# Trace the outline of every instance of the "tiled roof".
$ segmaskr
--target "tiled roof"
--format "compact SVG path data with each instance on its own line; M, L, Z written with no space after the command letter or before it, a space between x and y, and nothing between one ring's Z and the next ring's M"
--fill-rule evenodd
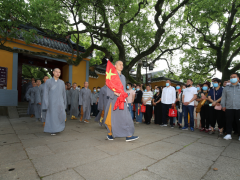
M89 77L92 78L96 78L97 80L98 76L95 72L96 71L93 71L89 70Z
M38 45L47 47L61 51L69 53L72 53L71 45L75 51L74 54L77 54L76 49L77 49L76 45L77 44L70 40L71 44L66 40L66 38L61 38L57 37L57 35L53 33L46 33L41 30L30 25L25 25L21 24L16 28L18 28L20 29L18 37L20 38L18 39L24 40L23 34L24 32L20 30L23 29L27 31L32 30L32 29L36 31L38 35L35 35L35 38L34 43ZM86 51L83 46L78 45L79 52L83 53Z

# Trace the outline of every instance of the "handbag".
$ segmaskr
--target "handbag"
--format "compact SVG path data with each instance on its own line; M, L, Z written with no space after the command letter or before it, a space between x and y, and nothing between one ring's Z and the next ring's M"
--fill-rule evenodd
M205 104L206 100L206 99L202 100L198 103L198 104L196 108L196 113L199 113L201 111L201 107ZM208 93L206 93L205 95L206 97Z
M169 111L168 116L171 117L177 117L177 111L176 108L175 110L173 106L170 110L169 108Z
M135 104L133 104L133 111L136 111Z
M141 112L144 113L146 112L146 106L145 105L141 105Z
M222 110L222 106L221 105L217 105L213 108L216 110ZM215 100L215 88L214 90L214 102Z

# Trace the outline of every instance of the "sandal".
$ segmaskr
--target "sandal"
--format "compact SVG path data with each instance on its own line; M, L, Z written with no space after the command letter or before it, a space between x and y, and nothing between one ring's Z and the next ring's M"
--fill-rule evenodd
M215 132L214 131L210 131L209 134L210 135L215 134Z

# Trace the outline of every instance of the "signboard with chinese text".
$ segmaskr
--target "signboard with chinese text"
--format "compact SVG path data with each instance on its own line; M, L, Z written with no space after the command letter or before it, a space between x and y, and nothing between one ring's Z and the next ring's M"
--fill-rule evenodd
M7 89L7 72L8 68L4 67L0 67L0 89Z

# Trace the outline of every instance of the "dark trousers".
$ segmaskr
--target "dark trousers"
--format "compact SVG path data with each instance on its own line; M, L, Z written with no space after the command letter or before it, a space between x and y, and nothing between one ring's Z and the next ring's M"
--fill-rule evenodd
M146 124L150 124L152 115L152 106L150 105L146 105L146 112L144 114L145 122Z
M220 129L224 127L225 120L223 111L221 110L215 110L214 107L209 107L209 115L211 122L211 127L213 127L214 128L216 124L217 121L218 124L218 128Z
M239 133L240 131L240 110L228 109L227 108L225 112L226 114L227 120L226 125L227 123L227 134L232 134L232 125L234 121L237 123L237 128Z
M95 103L94 102L91 108L91 110L93 114L93 116L97 116L97 104Z
M172 105L173 104L162 104L162 120L163 124L167 124L167 120L169 109L171 109ZM170 117L170 125L173 125L173 117Z
M188 112L190 116L190 127L193 128L194 128L194 113L193 115L194 111L194 106L190 105L186 105L188 106L185 106L184 111L184 127L188 128Z
M209 128L209 124L210 124L209 120L210 122L209 115L209 105L203 105L201 108L200 114L201 118L201 124L202 128L210 129Z

